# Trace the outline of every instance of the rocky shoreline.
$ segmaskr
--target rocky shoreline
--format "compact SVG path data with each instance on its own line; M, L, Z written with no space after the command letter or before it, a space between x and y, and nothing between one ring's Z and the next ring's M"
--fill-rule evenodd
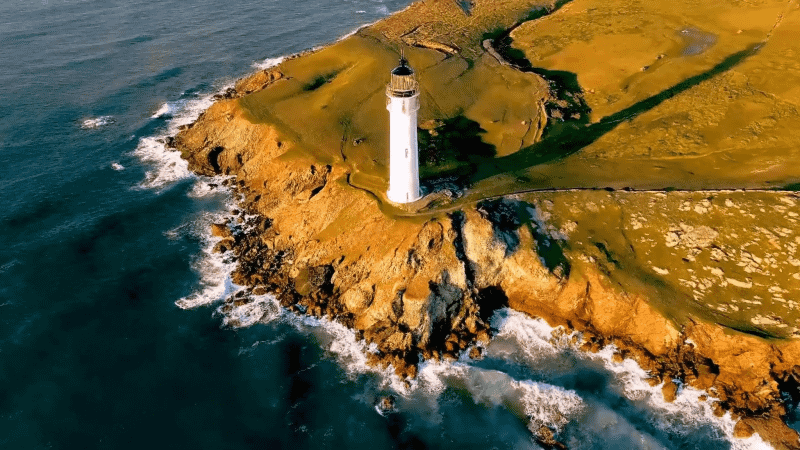
M618 349L615 359L631 358L652 375L652 385L662 385L665 400L671 401L682 384L707 391L719 416L728 411L740 418L735 431L739 438L756 432L776 448L800 448L799 434L786 425L787 401L795 402L800 382L800 342L789 340L764 339L692 317L677 321L657 307L650 289L635 290L618 282L608 268L616 263L609 253L599 258L571 253L563 229L554 229L543 219L542 194L528 193L469 203L445 213L419 206L419 214L399 213L371 191L352 186L353 168L341 158L318 159L270 123L256 121L240 103L246 96L287 79L280 67L264 70L242 80L167 144L181 152L193 172L203 175L232 175L226 183L243 198L236 220L213 225L212 232L221 239L214 251L234 254L237 264L232 281L250 289L226 301L228 309L251 301L248 294L274 293L282 306L302 315L326 316L355 330L358 336L378 349L369 355L372 365L391 366L399 377L415 377L421 360L455 360L466 350L472 358L480 358L482 345L492 339L489 318L496 309L507 306L563 327L566 332L580 331L582 338L581 348L592 353L611 343ZM551 430L541 430L537 439L548 447L558 448Z
M401 223L385 216L372 199L337 181L347 176L340 169L295 161L286 165L279 159L270 160L268 187L258 178L247 175L255 155L219 134L227 125L235 100L222 100L175 138L174 145L188 157L192 170L203 175L236 174L230 185L245 198L240 213L256 216L244 224L233 222L214 225L212 232L223 238L215 250L235 253L238 265L232 281L252 288L252 294L274 293L284 307L303 315L326 316L356 330L359 336L378 346L379 352L370 354L372 364L393 366L399 377L414 377L419 359L456 360L460 352L471 348L470 357L480 357L480 344L491 338L487 319L495 309L506 305L584 334L582 348L592 352L612 343L619 349L618 358L632 358L653 374L652 383L663 383L665 399L674 398L678 381L704 390L720 400L714 405L721 415L725 410L743 418L736 427L740 437L756 432L779 448L796 448L797 434L782 422L786 412L781 393L795 391L800 374L798 344L773 344L748 335L727 332L717 325L691 322L679 329L649 305L646 298L619 291L597 269L564 275L564 269L544 267L536 253L533 233L520 225L516 209L504 201L473 206L457 213L430 218L423 223ZM348 226L326 243L312 237L330 225L331 215L344 213L352 207L367 225L354 229ZM371 250L371 239L364 236L383 236L393 251ZM249 301L247 295L227 300L232 307ZM279 149L278 137L268 132L268 146ZM361 247L366 254L353 257L348 247ZM240 126L257 128L267 128L243 122Z

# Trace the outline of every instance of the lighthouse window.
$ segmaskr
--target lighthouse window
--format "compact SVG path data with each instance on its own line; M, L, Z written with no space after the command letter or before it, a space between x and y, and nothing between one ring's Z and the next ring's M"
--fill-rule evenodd
M409 153L408 149L405 149L405 157L408 158L409 154Z

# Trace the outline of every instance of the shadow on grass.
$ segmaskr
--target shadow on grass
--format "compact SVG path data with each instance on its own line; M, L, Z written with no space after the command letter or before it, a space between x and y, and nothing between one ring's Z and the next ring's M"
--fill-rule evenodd
M585 124L583 118L562 122L556 122L549 126L544 139L511 155L492 159L487 159L473 166L476 171L468 175L464 173L463 168L457 168L449 172L440 172L438 176L449 176L456 177L461 185L466 186L497 175L519 172L534 166L550 163L569 156L592 144L601 137L616 128L620 123L632 120L643 113L651 110L666 101L708 80L733 68L749 57L757 53L762 44L758 43L731 55L715 66L707 71L687 79L663 91L614 114L605 117L595 124ZM551 74L556 73L566 82L577 84L575 74L566 75L562 72L547 71ZM798 186L792 185L788 189Z
M474 172L474 166L485 161L490 160L497 154L494 146L483 141L482 136L485 132L477 122L460 115L443 121L441 125L430 131L418 130L420 170L422 178L439 176L444 171L452 173L454 171L464 175Z
M302 87L303 91L313 91L332 81L342 70L337 70L328 73L316 76L313 80L306 84Z
M800 191L800 183L794 183L792 184L786 185L783 189L783 190L792 191Z

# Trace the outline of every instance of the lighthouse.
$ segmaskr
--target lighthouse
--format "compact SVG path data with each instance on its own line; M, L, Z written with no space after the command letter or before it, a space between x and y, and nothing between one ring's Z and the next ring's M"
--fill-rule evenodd
M409 66L405 58L401 58L399 66L391 71L391 80L386 89L387 101L387 108L390 118L390 173L389 188L386 194L389 200L396 203L410 203L420 198L417 132L417 113L419 109L419 86L413 71Z

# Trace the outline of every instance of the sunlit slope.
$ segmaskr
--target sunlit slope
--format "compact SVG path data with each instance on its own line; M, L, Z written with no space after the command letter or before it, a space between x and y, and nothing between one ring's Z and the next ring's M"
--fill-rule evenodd
M614 174L597 180L599 185L655 187L738 187L783 186L797 181L800 176L800 33L800 14L797 1L734 2L730 1L700 2L693 1L657 2L575 0L551 15L536 21L526 22L512 33L515 47L522 50L532 66L574 73L583 89L597 136L579 145L566 167L569 178L581 186L581 170L593 176L595 166ZM533 167L532 173L544 172Z
M540 136L546 123L542 106L548 88L541 78L503 66L481 49L482 36L492 30L505 29L523 18L541 2L482 2L472 11L465 11L454 2L433 2L412 5L409 9L326 48L282 63L280 70L286 76L268 88L242 98L240 102L253 121L273 123L294 144L287 158L298 152L308 153L320 161L347 163L353 170L352 182L378 193L385 191L388 172L388 116L385 92L390 70L397 65L401 47L417 73L421 86L420 125L435 128L442 120L464 116L482 132L471 142L487 142L497 154L509 154L535 142ZM440 167L423 168L423 174L437 173L455 165L445 161Z
M471 2L433 1L419 3L324 49L282 63L283 78L267 88L239 99L252 121L273 123L290 143L286 157L303 154L328 163L344 163L351 169L350 183L382 197L387 182L388 126L384 88L402 47L421 80L420 143L421 174L427 190L437 190L442 179L455 180L467 201L533 189L586 187L652 189L780 188L800 182L800 46L798 1L732 2L655 2L580 0L543 5L536 1L482 1ZM570 99L580 99L588 113L570 114ZM498 45L505 38L512 47Z
M564 266L573 275L584 270L584 266L597 267L625 291L645 294L660 311L677 323L685 323L688 317L697 318L761 336L800 338L800 235L800 200L793 194L774 192L635 192L573 191L569 192L526 194L504 202L508 207L526 211L537 235L537 252L549 267Z

